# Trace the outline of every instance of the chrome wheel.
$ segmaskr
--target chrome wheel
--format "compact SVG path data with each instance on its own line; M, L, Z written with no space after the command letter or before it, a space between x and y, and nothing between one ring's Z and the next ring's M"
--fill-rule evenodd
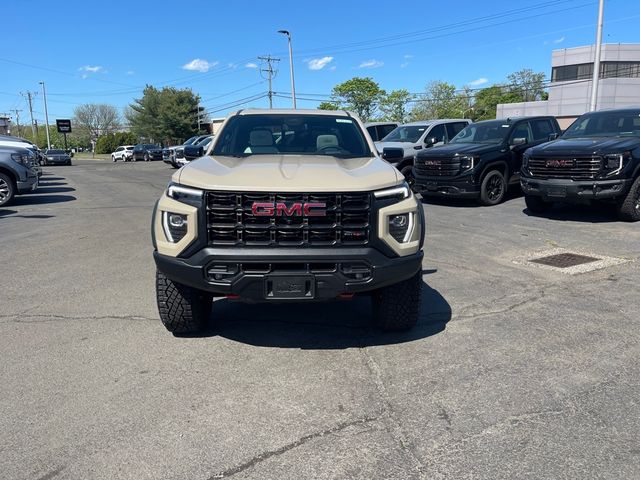
M4 175L0 174L0 207L8 203L12 200L14 193L14 189L10 179Z

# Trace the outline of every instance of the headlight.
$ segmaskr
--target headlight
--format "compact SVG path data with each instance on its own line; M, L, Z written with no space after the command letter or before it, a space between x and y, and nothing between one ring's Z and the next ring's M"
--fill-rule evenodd
M625 164L625 160L629 157L625 152L621 154L613 154L605 155L603 159L603 168L605 175L609 176L617 174L621 171Z
M478 157L474 156L461 156L460 158L459 156L461 168L462 171L469 170L473 169L476 165L478 160Z
M389 234L399 243L404 243L408 242L412 233L415 213L412 212L394 215L390 215L388 218L389 226Z
M411 194L410 188L406 182L403 182L402 184L396 187L391 188L383 190L375 191L373 196L377 199L386 199L395 198L398 200L402 200L408 198Z
M187 215L169 212L162 212L162 223L165 235L168 240L173 243L176 243L183 239L187 232Z
M29 155L25 154L16 153L12 153L11 155L11 159L17 163L21 164L25 166L29 166L31 163L31 159Z
M187 187L174 183L169 183L166 192L167 196L177 201L198 207L202 205L203 191L195 188Z

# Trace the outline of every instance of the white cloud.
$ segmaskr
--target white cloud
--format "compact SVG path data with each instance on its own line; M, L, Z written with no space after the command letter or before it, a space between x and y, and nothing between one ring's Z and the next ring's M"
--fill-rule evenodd
M337 67L334 65L330 67L329 70L331 71L335 71Z
M193 71L197 71L203 73L208 71L216 66L220 62L214 61L216 62L211 62L201 59L197 58L182 66L182 69Z
M310 70L321 70L325 67L332 61L334 57L328 56L326 56L321 58L308 60L308 66Z
M135 71L131 70L128 70L126 73L126 75L135 75Z
M103 67L101 66L94 66L86 65L84 66L79 68L78 70L86 73L97 73L103 71Z
M414 57L414 55L410 54L405 54L403 57L403 58L408 59L410 59Z
M245 64L245 68L255 69L259 67L258 66L256 63L250 62Z
M373 59L362 62L359 66L359 68L370 68L370 69L374 68L378 68L384 66L384 62Z
M557 39L553 40L553 43L556 44L562 43L565 39L565 36L563 36Z
M469 86L479 86L487 83L488 81L488 79L484 77L481 77L468 83Z

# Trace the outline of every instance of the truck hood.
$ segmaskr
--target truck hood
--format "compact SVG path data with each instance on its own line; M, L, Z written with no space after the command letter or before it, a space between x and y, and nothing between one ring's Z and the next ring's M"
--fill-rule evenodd
M422 150L418 153L418 157L452 157L456 155L479 155L502 150L503 146L500 144L472 143L458 143L456 144L450 144L429 148Z
M382 153L384 148L397 148L405 150L405 155L408 153L415 154L414 146L416 144L408 142L375 142L376 149L380 153Z
M207 190L291 192L336 192L369 191L397 185L403 178L396 169L378 157L344 159L323 155L254 155L241 158L222 156L205 156L191 162L176 172L171 179L177 183Z
M640 147L640 138L634 137L629 138L613 137L593 137L591 138L571 138L565 139L561 138L533 148L529 151L533 155L553 156L556 155L598 155L616 153L620 153Z

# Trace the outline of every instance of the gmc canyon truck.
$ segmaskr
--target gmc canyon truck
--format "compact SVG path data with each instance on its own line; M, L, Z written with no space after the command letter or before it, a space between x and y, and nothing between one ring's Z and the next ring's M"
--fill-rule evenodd
M527 150L524 155L521 177L521 184L527 207L532 213L544 213L555 202L583 203L602 200L616 205L619 218L624 221L640 221L640 108L586 113L576 120L559 139Z
M202 328L210 315L213 296L249 302L308 302L348 298L365 293L371 297L375 324L383 330L405 330L414 326L418 318L421 300L424 218L423 210L399 171L376 155L375 147L359 119L348 112L308 110L242 110L228 117L204 156L188 164L174 174L166 190L155 206L152 230L156 276L156 295L161 320L167 329L175 334L195 332Z

